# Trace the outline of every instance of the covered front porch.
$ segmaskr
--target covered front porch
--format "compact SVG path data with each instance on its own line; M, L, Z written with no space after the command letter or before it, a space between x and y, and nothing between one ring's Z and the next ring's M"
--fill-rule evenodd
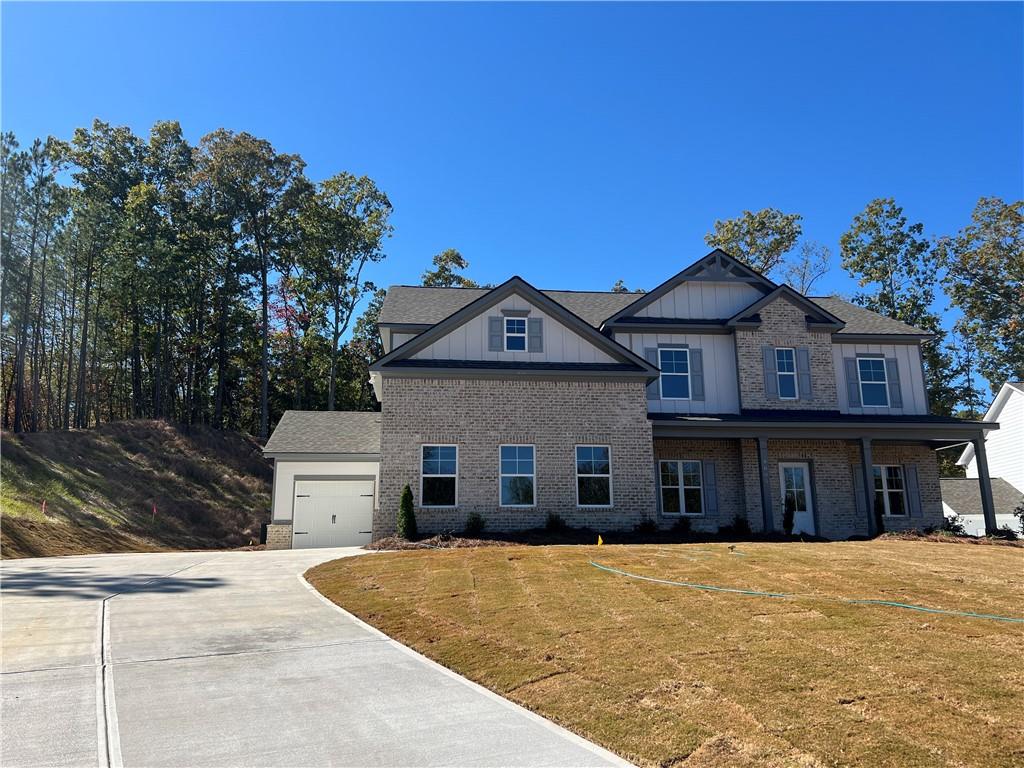
M703 416L651 414L660 525L672 525L674 518L689 518L691 528L708 532L746 522L755 533L790 531L832 539L875 536L885 531L942 527L944 518L935 449L960 443L973 442L979 457L979 484L989 533L997 529L981 429L992 425L933 416L913 416L883 420L825 412L752 413ZM691 461L702 461L701 509L674 504L675 466L683 470Z

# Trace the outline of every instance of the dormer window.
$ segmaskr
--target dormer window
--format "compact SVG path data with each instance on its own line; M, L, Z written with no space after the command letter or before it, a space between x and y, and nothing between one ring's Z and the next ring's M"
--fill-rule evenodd
M776 362L776 374L778 382L778 390L779 398L783 400L795 400L799 397L796 366L796 356L794 348L775 348Z
M505 318L504 347L505 351L525 351L527 348L527 320L524 318L512 318Z

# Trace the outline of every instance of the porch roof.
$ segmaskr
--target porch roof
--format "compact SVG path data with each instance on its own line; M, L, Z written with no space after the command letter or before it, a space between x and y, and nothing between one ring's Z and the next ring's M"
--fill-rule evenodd
M737 413L713 414L684 414L648 413L655 437L761 437L807 439L857 439L864 438L935 442L937 447L944 447L974 439L982 429L999 428L990 422L973 421L931 414L915 414L888 416L845 414L831 410L748 410Z

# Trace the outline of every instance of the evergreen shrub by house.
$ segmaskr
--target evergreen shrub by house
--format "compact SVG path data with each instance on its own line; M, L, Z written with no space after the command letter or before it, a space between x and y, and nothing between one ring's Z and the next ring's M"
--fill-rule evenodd
M400 499L400 507L397 520L397 535L400 537L409 541L413 541L418 538L418 534L413 502L412 492L410 487L407 483L403 489Z
M471 511L467 517L465 529L465 533L475 536L483 532L485 526L485 522L482 516L477 511Z

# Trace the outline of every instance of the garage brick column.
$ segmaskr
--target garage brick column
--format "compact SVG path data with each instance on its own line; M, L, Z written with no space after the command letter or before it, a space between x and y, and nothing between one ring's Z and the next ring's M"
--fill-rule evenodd
M280 524L272 523L267 526L266 550L292 549L292 524Z

